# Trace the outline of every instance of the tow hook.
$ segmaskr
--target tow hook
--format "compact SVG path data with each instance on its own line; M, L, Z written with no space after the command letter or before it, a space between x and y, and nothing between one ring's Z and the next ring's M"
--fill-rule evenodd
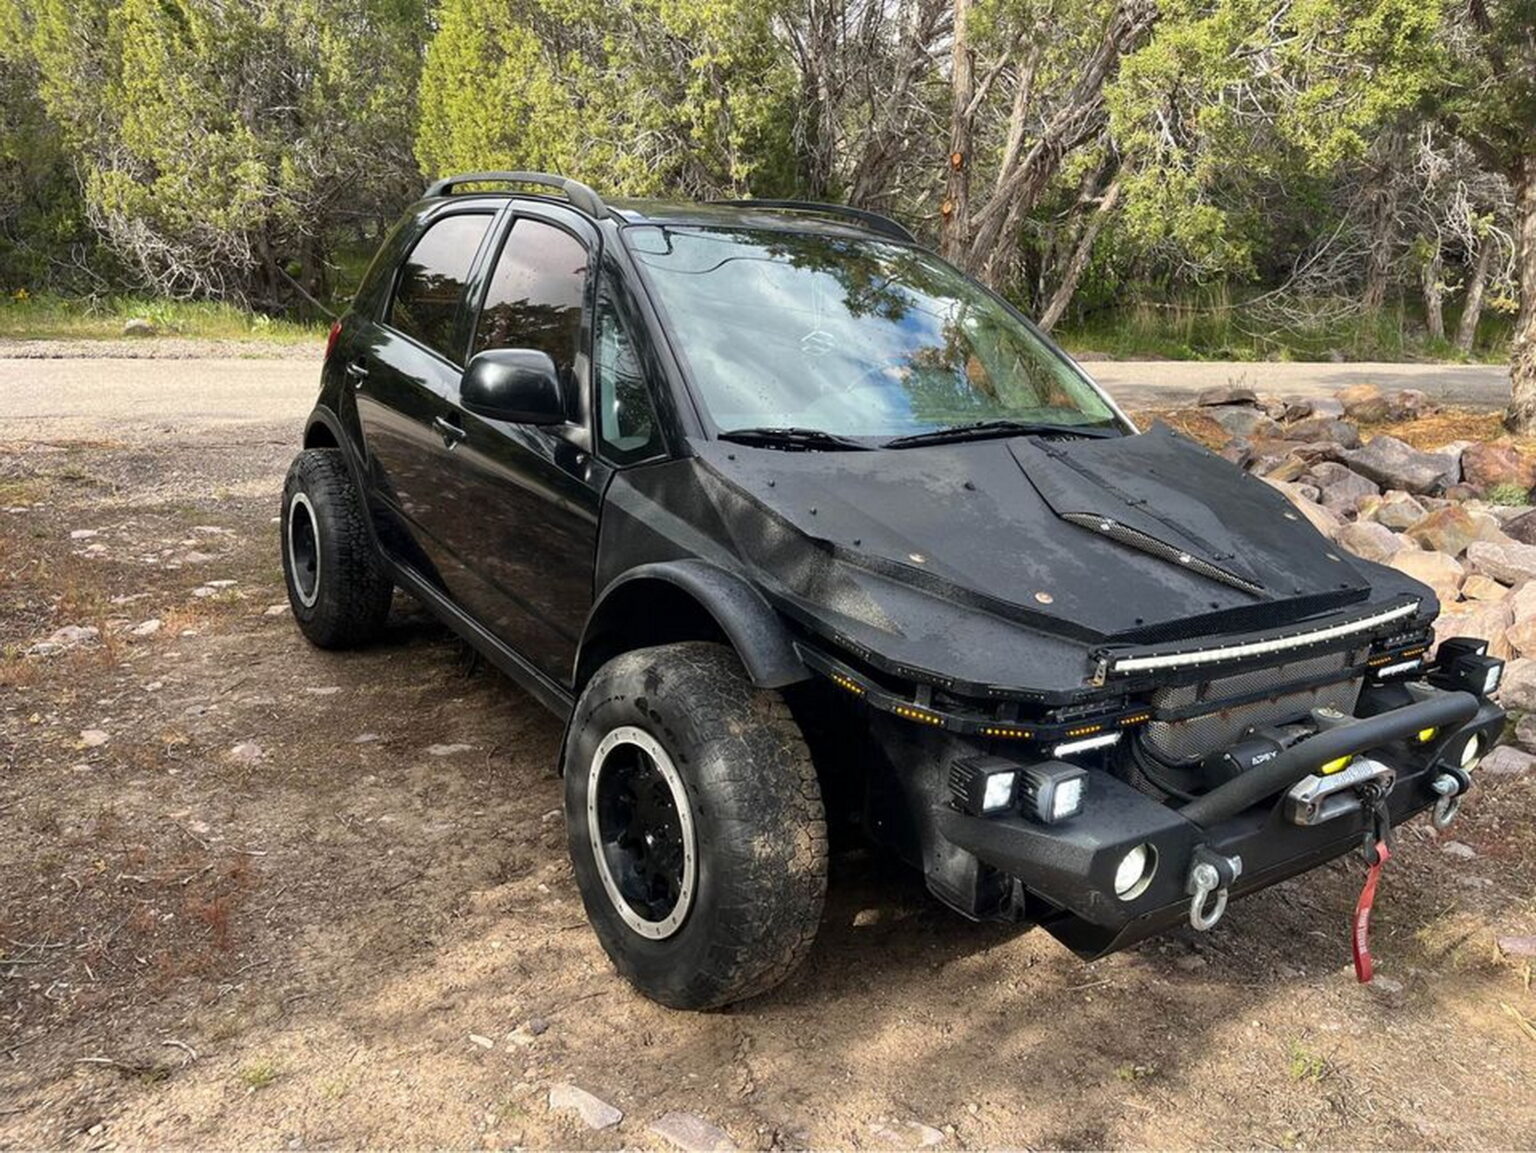
M1217 924L1226 910L1230 887L1242 873L1242 861L1240 856L1227 857L1214 852L1206 846L1200 846L1195 850L1186 890L1191 894L1190 923L1196 931L1207 931Z
M1463 796L1470 786L1470 777L1462 770L1454 768L1444 768L1431 784L1431 788L1438 796L1432 815L1432 824L1437 829L1446 829L1458 814Z

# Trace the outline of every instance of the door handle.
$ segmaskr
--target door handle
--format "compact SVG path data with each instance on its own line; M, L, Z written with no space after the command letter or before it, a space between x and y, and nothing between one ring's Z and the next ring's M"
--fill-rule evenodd
M355 388L361 388L364 382L369 375L369 370L363 360L354 360L346 365L345 372L353 379Z
M466 438L467 434L465 430L457 424L442 416L437 416L432 422L434 430L441 436L445 447L450 450Z

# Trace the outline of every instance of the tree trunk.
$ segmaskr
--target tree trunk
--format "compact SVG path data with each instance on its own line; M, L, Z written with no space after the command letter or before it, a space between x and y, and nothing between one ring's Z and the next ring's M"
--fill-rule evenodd
M970 232L969 193L973 113L971 107L974 94L974 58L968 39L967 22L970 0L954 0L954 22L952 56L950 145L948 154L945 198L941 207L940 252L946 259L957 262L963 258Z
M1521 304L1511 343L1511 403L1504 422L1511 431L1528 435L1536 433L1536 151L1522 157L1513 182L1516 261Z
M1383 307L1391 279L1399 226L1397 196L1397 182L1394 178L1395 161L1400 150L1400 134L1391 131L1382 138L1381 159L1373 176L1369 193L1369 248L1366 255L1366 272L1361 305L1368 314L1378 313Z
M1496 247L1491 237L1484 237L1467 289L1463 308L1458 325L1455 341L1456 347L1465 353L1471 353L1474 347L1487 281Z
M1093 247L1105 221L1113 210L1119 197L1121 185L1119 180L1114 180L1105 192L1084 230L1068 262L1062 278L1048 306L1038 321L1038 327L1049 333L1063 315L1090 260Z
M1443 263L1438 237L1433 240L1434 250L1425 261L1421 270L1422 291L1428 334L1431 339L1442 341L1446 338L1443 314Z

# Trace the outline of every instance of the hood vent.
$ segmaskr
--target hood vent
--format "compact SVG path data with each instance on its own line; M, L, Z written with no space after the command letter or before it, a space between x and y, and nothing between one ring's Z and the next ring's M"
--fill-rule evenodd
M1112 519L1094 513L1062 513L1062 519L1105 536L1115 541L1203 576L1254 595L1261 595L1265 592L1262 586L1138 530L1130 528Z

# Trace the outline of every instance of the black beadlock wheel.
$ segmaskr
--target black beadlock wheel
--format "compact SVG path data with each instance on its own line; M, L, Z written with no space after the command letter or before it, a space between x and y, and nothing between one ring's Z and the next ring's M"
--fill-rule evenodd
M284 574L292 613L304 636L319 647L331 649L359 646L379 635L390 607L392 586L370 537L360 496L339 449L307 449L296 455L285 480L280 521L280 539Z
M565 810L574 872L592 928L620 973L647 996L674 1008L711 1009L764 992L782 982L808 953L820 921L826 886L826 827L818 782L801 732L779 694L754 688L733 652L719 644L685 643L640 650L617 657L597 671L578 700L564 750Z

